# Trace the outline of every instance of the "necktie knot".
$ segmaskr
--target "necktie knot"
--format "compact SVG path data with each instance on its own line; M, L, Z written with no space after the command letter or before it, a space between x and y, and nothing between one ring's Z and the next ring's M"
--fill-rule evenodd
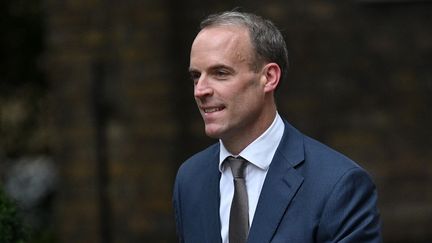
M234 158L236 157L228 157L228 161L230 164L231 170L234 178L240 178L244 179L245 177L245 170L247 166L247 162L244 158L240 157Z

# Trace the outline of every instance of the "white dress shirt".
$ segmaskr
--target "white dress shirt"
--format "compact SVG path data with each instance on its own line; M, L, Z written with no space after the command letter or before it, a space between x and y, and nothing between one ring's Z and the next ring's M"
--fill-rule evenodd
M284 124L278 112L273 122L269 128L259 137L250 144L242 151L237 155L230 154L225 147L222 141L220 141L220 147L219 170L221 171L220 188L220 209L221 231L222 243L229 243L228 235L231 204L234 192L233 178L231 170L228 164L222 162L229 156L241 156L249 162L246 168L246 184L248 197L249 213L249 224L252 224L254 215L260 194L268 169L283 135L284 129Z

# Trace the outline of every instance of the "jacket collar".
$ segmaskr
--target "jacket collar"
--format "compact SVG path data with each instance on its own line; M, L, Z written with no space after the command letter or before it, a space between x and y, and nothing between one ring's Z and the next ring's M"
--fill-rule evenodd
M257 206L249 235L248 242L270 242L279 225L282 218L290 203L303 183L303 177L294 169L304 161L304 154L303 135L286 121L284 121L285 125L285 131L271 164L263 186Z
M205 219L203 221L205 232L206 242L214 242L221 243L221 228L219 212L220 198L220 194L219 183L221 174L218 168L219 152L219 146L213 146L213 149L210 151L208 161L214 161L214 163L209 163L206 175L208 175L207 179L206 177L207 182L203 184L209 187L202 190L202 197L206 199L206 203L202 204L202 210L201 215L205 215Z

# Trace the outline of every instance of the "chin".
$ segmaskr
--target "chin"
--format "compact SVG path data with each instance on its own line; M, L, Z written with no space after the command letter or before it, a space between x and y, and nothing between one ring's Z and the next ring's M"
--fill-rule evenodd
M206 131L206 135L211 138L219 139L218 133L210 132Z
M221 136L221 131L217 129L210 127L206 127L205 130L206 135L211 138L219 139Z

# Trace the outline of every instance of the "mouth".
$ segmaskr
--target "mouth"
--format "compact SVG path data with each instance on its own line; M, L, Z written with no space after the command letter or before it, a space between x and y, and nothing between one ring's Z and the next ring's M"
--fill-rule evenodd
M219 107L203 107L201 108L202 110L205 114L209 114L221 111L226 108L222 106Z

